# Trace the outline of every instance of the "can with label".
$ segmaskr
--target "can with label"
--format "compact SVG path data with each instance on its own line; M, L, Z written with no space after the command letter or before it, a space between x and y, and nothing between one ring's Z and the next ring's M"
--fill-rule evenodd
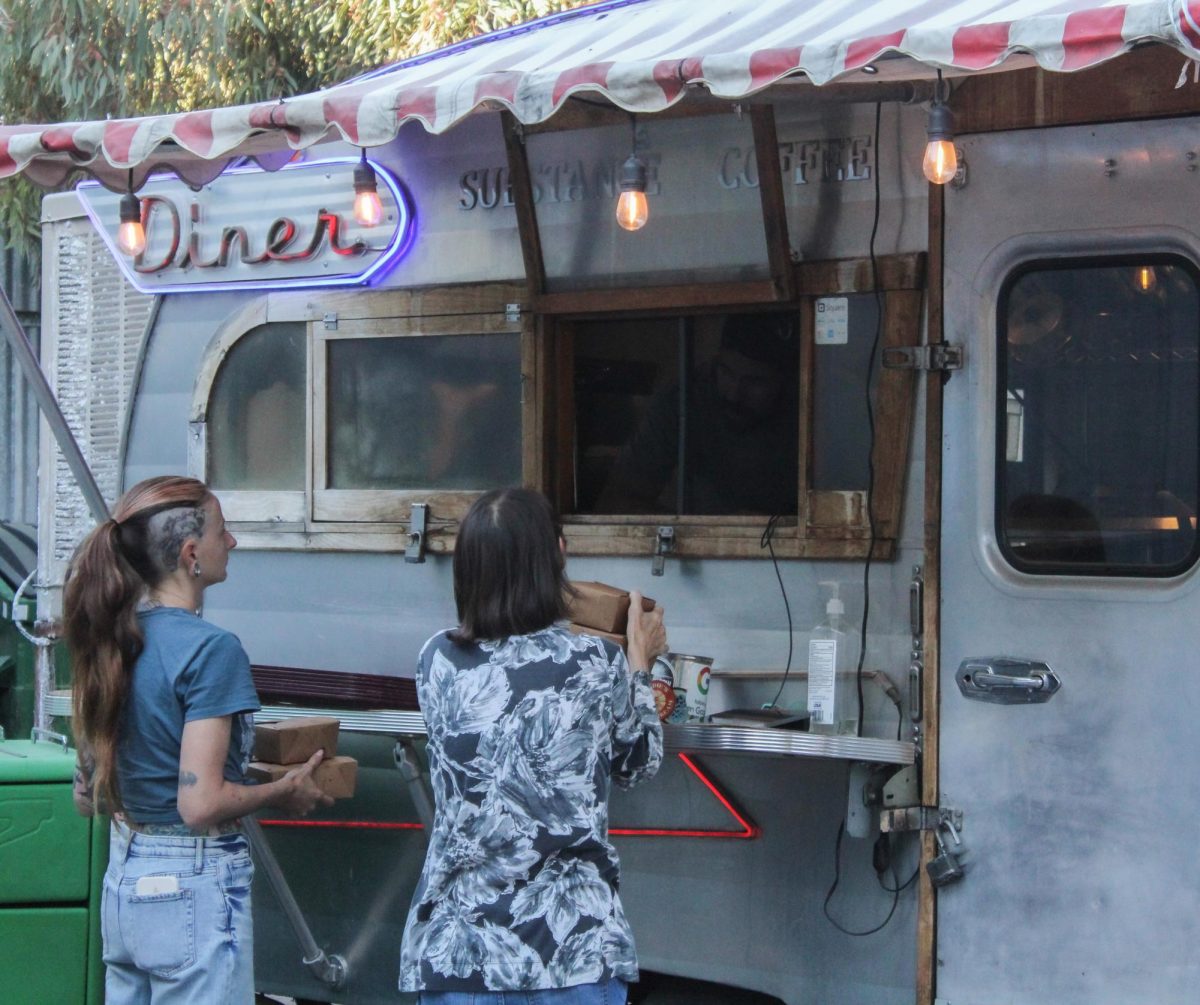
M713 659L709 657L673 653L669 655L672 665L675 687L677 691L682 690L686 701L686 722L705 722L710 675Z

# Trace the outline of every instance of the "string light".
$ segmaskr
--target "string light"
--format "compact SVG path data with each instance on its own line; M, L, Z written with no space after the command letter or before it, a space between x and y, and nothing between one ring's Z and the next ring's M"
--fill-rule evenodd
M958 160L954 142L953 115L942 96L942 73L939 69L937 87L930 109L927 130L928 139L922 167L925 177L933 184L945 185L954 178L958 169Z
M383 207L377 191L377 179L374 169L367 161L365 148L362 148L360 162L354 169L354 188L355 194L353 215L356 221L364 227L374 227L382 222L384 214Z
M116 243L121 252L129 257L135 258L144 252L146 245L146 235L142 220L141 201L133 192L133 178L131 169L129 176L128 190L121 200L119 206L119 224L116 237Z
M633 126L633 138L631 154L622 167L620 181L620 194L616 209L616 218L619 225L627 231L637 231L644 226L648 218L648 205L646 196L647 176L645 164L636 154L636 121L631 119Z

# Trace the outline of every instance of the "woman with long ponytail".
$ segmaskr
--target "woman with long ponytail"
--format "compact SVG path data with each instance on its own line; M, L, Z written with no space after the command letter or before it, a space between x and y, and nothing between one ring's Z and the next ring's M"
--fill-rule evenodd
M302 815L329 801L311 779L322 753L276 782L249 786L245 776L253 740L253 712L259 709L246 655L236 637L197 616L206 587L225 580L228 554L236 546L215 496L196 479L166 476L141 481L119 500L112 518L96 528L78 547L64 589L64 625L72 663L74 723L80 753L75 789L77 807L87 815L96 809L113 814L109 865L105 876L101 917L107 1005L168 1001L252 1004L254 998L252 931L249 891L253 869L240 818L269 805Z

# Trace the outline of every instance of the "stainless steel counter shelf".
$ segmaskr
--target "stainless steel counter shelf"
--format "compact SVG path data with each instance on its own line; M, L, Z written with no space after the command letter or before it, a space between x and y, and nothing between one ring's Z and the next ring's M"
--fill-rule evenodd
M886 764L909 765L915 762L915 748L911 742L875 738L817 734L768 728L727 726L701 723L664 725L664 746L673 751L837 760ZM265 721L315 715L326 715L340 718L343 729L353 732L416 736L425 736L425 725L421 714L415 711L371 710L360 711L271 705L264 707L257 717Z

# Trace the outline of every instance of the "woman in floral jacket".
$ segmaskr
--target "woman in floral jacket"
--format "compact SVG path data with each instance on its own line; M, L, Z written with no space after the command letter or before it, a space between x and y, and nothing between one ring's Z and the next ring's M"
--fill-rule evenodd
M608 837L608 800L611 782L625 788L654 775L662 759L662 734L649 685L650 662L667 647L662 608L643 614L637 593L629 606L628 657L608 640L572 634L563 624L567 591L561 541L552 509L544 496L523 488L488 492L475 503L461 524L454 556L454 586L460 626L431 637L418 657L417 690L429 733L428 756L437 809L427 854L402 941L400 990L420 992L421 1005L500 1005L525 1001L548 1005L624 1005L627 983L639 977L633 939L618 896L619 863Z

